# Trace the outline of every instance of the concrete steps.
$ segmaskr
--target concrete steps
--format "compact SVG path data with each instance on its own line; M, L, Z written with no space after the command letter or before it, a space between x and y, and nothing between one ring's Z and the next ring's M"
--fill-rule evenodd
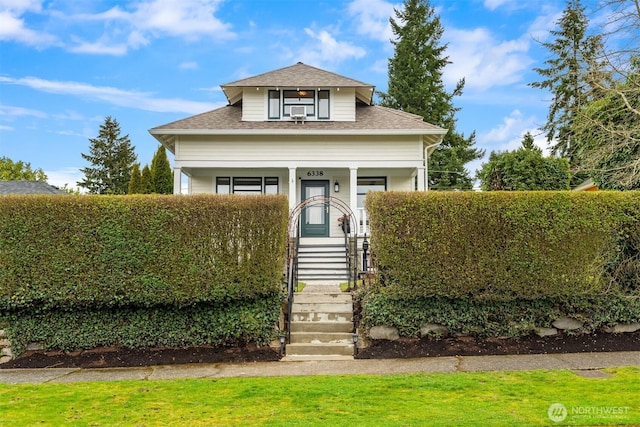
M286 347L286 357L282 360L348 360L353 357L354 350L353 341L353 303L351 294L340 292L338 286L329 286L316 285L307 287L301 292L295 294L291 315L291 327L290 342Z
M346 257L346 251L344 238L301 238L298 248L298 280L303 282L318 280L344 281L348 281L348 263Z

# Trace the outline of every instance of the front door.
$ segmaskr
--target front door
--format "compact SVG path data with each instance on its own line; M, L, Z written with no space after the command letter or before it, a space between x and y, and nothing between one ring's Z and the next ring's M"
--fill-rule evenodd
M301 237L329 237L329 203L327 202L303 208L301 218ZM301 182L301 188L303 200L316 196L328 197L329 193L329 181L312 181L306 180Z

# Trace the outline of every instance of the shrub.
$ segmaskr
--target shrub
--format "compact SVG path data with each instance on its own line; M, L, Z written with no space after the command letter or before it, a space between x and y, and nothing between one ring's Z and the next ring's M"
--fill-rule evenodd
M640 197L635 192L621 193L522 192L496 193L389 193L371 193L366 200L371 220L372 249L379 272L377 288L390 288L387 293L411 297L472 298L494 300L532 299L604 294L621 287L607 272L606 266L621 265L620 260L614 262L612 254L621 254L620 239L627 241L624 233L637 232L640 215Z
M640 322L640 298L620 293L604 296L564 298L544 298L536 300L517 299L509 301L493 301L468 298L426 297L410 298L400 295L390 295L383 292L372 292L361 295L362 314L361 327L366 330L377 325L397 327L401 336L418 338L421 327L427 323L441 324L447 327L452 334L470 335L481 337L515 337L528 335L540 327L552 327L551 323L561 316L568 316L581 321L584 325L580 332L590 332L619 323Z
M640 321L640 194L636 192L616 193L529 192L525 193L433 193L373 193L367 196L366 204L370 214L372 254L378 272L374 283L360 292L361 323L364 330L380 324L397 327L401 336L417 337L422 324L433 323L445 325L452 333L482 336L520 336L529 334L538 327L547 327L560 316L574 317L584 323L583 333L614 324Z
M41 341L48 348L67 350L105 345L115 345L133 348L160 346L213 345L230 345L250 342L265 343L273 338L283 298L282 276L286 250L288 204L285 196L142 196L120 197L94 196L7 196L0 198L0 317L17 354L23 350L28 342Z
M195 196L191 197L153 196L118 197L92 196L71 197L67 196L17 197L10 196L0 199L0 309L11 310L35 307L44 308L59 308L175 305L183 306L229 299L250 298L280 290L285 252L288 209L286 198L282 196Z
M279 293L254 299L247 299L215 304L199 304L185 308L174 306L101 308L97 309L22 310L8 313L7 333L11 339L14 353L18 354L25 350L29 342L40 342L48 349L67 350L86 349L102 346L117 346L129 348L180 347L209 345L218 346L230 346L251 343L266 344L276 337L275 326L278 320L283 296Z

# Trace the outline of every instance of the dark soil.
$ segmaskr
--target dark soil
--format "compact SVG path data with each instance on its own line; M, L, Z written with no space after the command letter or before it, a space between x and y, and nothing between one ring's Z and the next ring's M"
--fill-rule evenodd
M597 333L586 335L562 335L541 338L536 336L531 336L514 339L460 337L440 339L401 339L397 341L380 340L372 342L369 347L360 349L357 359L411 358L449 356L532 354L631 351L640 351L640 332L619 334ZM280 357L278 352L268 347L247 346L230 348L195 347L191 348L163 348L144 350L135 350L119 348L100 348L75 352L45 351L30 351L11 361L0 365L0 369L17 368L41 368L48 367L69 368L130 367L198 363L236 363L266 361L278 361Z
M131 367L199 363L219 363L232 362L237 363L259 361L277 361L281 358L278 353L269 347L247 346L243 347L223 348L202 347L180 348L159 348L143 350L139 350L120 348L99 348L72 352L50 351L29 351L24 353L17 358L0 365L0 369L19 368L86 368Z
M470 337L462 337L448 338L436 340L431 338L417 339L401 339L397 341L380 340L372 342L370 346L360 350L358 358L363 359L409 358L445 356L501 355L518 354L541 354L628 351L640 351L640 331L633 333L612 334L603 332L599 333L576 335L560 335L541 338L535 335L518 338L491 338L481 339Z

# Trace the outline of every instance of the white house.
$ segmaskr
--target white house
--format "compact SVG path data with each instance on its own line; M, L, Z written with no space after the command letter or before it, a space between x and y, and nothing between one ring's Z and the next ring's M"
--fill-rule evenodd
M374 86L350 78L303 64L298 64L222 85L229 104L224 107L153 128L149 132L175 155L174 193L180 193L182 173L188 177L188 194L209 193L228 194L282 193L288 195L291 209L311 196L330 196L343 202L365 225L363 203L367 191L398 190L427 190L427 157L443 139L446 130L423 121L421 117L400 111L373 105ZM337 219L343 214L330 205L310 207L302 212L301 235L323 237L343 235Z

